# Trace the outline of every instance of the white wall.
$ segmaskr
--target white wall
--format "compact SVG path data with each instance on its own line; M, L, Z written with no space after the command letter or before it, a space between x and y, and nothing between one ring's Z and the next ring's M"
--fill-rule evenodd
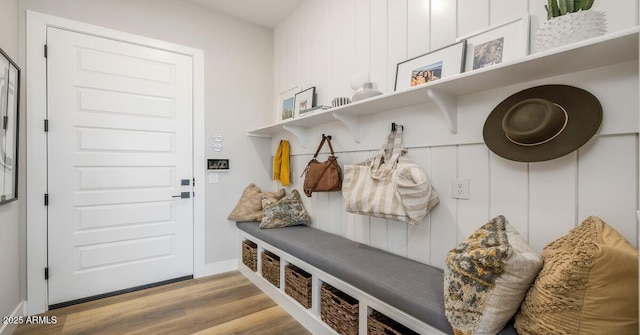
M247 126L256 127L271 120L260 112L264 107L272 105L273 70L272 31L240 20L229 17L185 1L167 0L55 0L21 0L19 4L21 35L24 42L24 30L25 10L35 11L204 50L205 54L205 120L206 138L197 140L204 141L207 152L199 153L209 158L229 158L233 170L221 176L219 184L206 184L206 261L212 271L220 269L219 264L235 264L237 247L234 240L235 226L225 218L236 203L235 194L239 194L248 183L246 175L251 175L254 182L267 188L270 184L267 171L255 168L264 164L256 152L262 144L266 153L269 149L268 143L255 145L244 135ZM213 133L221 133L225 136L223 153L213 153L211 149ZM207 182L198 179L198 183Z
M432 103L361 117L361 143L356 143L340 123L313 126L308 130L316 140L305 149L291 133L283 132L272 138L272 154L281 138L291 140L294 188L302 189L302 180L298 178L315 149L322 133L331 134L340 164L352 164L372 155L383 142L392 122L405 124L405 145L410 148L408 156L424 168L439 194L441 202L420 226L409 226L403 223L345 213L341 193L318 193L305 201L316 227L426 263L442 267L447 252L492 217L502 213L530 243L538 251L580 223L589 215L598 215L621 232L633 245L638 246L638 231L635 214L638 207L638 63L633 62L530 82L491 90L478 89L476 93L458 97L458 134L449 133L443 118ZM275 54L275 96L295 86L316 88L319 103L329 105L332 98L339 96L351 96L350 79L352 75L368 70L382 92L393 92L396 63L455 42L456 38L526 14L531 14L533 32L546 17L542 1L508 0L308 0L277 27L274 34ZM576 152L555 160L536 163L517 163L500 158L489 151L482 141L482 126L488 114L498 103L511 94L532 86L551 83L573 85L587 89L599 98L604 107L604 119L599 135ZM595 7L606 11L610 32L637 26L638 0L621 0L615 8L605 8L601 0ZM470 200L451 199L451 179L470 178Z
M24 262L24 248L22 230L20 223L20 209L21 199L4 205L0 206L0 308L0 316L10 316L20 305L24 296ZM0 48L6 52L14 61L18 62L18 0L13 0L0 1ZM7 334L12 330L0 323L0 334ZM19 175L23 175L24 167L21 159ZM18 190L20 198L24 195L22 187ZM21 187L25 184L22 177L20 181ZM16 312L21 313L22 309ZM19 153L23 155L23 150Z

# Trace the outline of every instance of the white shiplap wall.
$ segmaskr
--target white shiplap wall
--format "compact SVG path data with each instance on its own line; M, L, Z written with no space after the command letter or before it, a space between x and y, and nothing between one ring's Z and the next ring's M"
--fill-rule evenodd
M479 88L477 93L458 97L458 134L451 134L434 105L428 104L370 115L361 120L361 141L357 144L340 123L319 125L308 129L318 140L305 149L290 133L283 132L272 138L273 153L280 139L288 139L292 146L293 187L301 190L302 182L299 176L311 157L322 133L331 134L341 164L353 164L371 156L384 141L392 121L405 124L405 146L409 147L409 157L424 168L440 196L441 202L420 225L412 226L399 222L345 213L340 192L318 193L304 200L317 228L331 232L429 264L442 267L446 253L474 230L498 214L503 214L538 252L548 243L565 234L589 215L598 215L621 232L633 245L638 246L636 215L638 204L638 63L631 62L488 91ZM276 28L274 35L275 49L275 96L296 86L303 89L315 85L319 104L329 104L334 97L351 96L350 79L353 74L369 72L381 91L393 92L396 64L404 60L453 43L456 38L526 14L531 15L532 32L545 18L542 0L326 0L308 0ZM532 86L551 83L575 85L592 91L603 104L605 115L599 135L579 150L562 158L540 163L519 163L505 160L491 153L482 142L482 124L492 108L509 95ZM616 8L605 8L610 32L638 25L638 0L616 0ZM450 191L452 178L470 178L470 200L452 200Z

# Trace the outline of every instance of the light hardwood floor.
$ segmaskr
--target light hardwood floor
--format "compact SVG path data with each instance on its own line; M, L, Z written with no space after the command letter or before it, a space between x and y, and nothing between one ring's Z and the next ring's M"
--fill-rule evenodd
M53 310L42 316L56 316L58 322L50 325L36 324L24 324L17 328L13 335L70 334L176 334L267 334L288 334L295 335L310 334L307 330L290 316L264 293L237 271L203 278L189 280Z

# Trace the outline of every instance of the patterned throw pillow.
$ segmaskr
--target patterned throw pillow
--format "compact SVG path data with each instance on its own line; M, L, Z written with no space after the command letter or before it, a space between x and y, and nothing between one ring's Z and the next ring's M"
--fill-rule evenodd
M311 219L305 209L298 191L294 189L291 193L279 200L267 197L263 197L262 201L263 211L263 217L259 228L274 228L291 226L296 225L311 225Z
M259 187L252 183L245 188L241 197L233 211L228 215L228 220L237 221L261 221L263 212L262 203L262 197L264 196L278 200L285 196L285 190L283 189L276 193L272 192L265 192L263 193Z
M515 230L507 221L504 216L498 216L477 230L464 242L448 253L445 266L444 290L445 313L456 335L469 334L497 334L517 311L526 293L542 265L542 261L540 257Z
M608 334L638 334L638 251L626 241L626 239L599 218L592 216L567 234L546 246L542 254L544 265L527 295L516 318L515 327L520 334L579 334L583 335Z

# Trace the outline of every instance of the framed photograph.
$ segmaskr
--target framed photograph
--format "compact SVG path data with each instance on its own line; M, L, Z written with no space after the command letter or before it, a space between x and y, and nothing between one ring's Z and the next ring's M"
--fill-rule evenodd
M486 67L520 58L528 55L529 49L529 15L503 24L491 27L486 30L462 37L458 39L459 41L464 39L467 43L465 67L465 71L469 71Z
M315 100L314 102L315 94L315 87L311 87L295 94L295 117L302 116L306 115L304 113L309 113L315 105Z
M17 199L18 181L18 161L19 99L19 86L20 70L16 63L11 60L6 53L0 49L0 204L8 203Z
M396 70L395 91L417 86L427 83L435 81L442 78L461 73L463 71L466 41L463 40L456 43L414 58L405 61L398 64Z
M276 121L280 122L283 121L294 118L295 95L299 90L299 85L292 88L283 92L279 96L279 104L277 110L277 116Z

